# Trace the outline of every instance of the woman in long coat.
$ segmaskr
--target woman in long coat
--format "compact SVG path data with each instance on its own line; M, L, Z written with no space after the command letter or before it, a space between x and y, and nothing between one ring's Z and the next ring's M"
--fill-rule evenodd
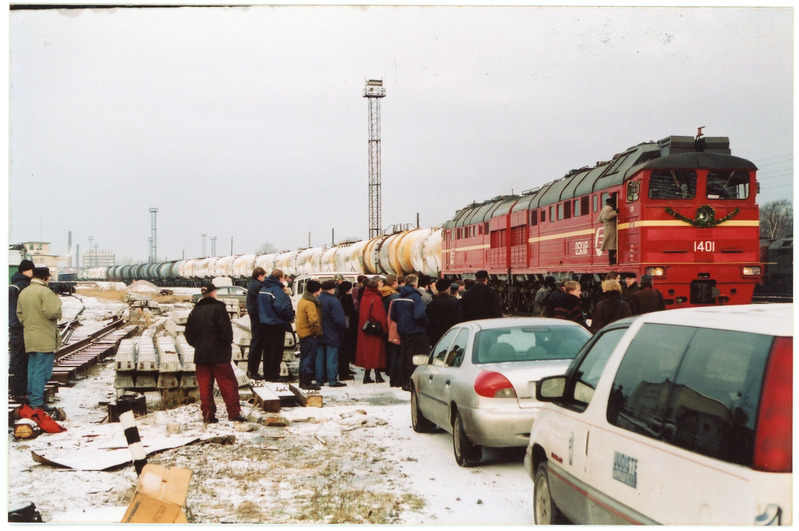
M374 380L380 383L384 381L379 371L386 367L386 351L385 338L381 336L368 335L362 330L366 321L379 322L385 334L388 330L388 322L380 290L382 280L378 278L372 278L368 283L361 298L359 306L358 334L356 356L356 365L364 368L364 383L372 383L371 370L375 369L376 376Z

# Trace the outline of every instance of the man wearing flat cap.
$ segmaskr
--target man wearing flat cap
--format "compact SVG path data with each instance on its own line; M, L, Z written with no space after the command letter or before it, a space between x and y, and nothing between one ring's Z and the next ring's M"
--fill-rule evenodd
M30 284L34 268L34 263L27 259L21 261L10 281L9 292L9 393L18 400L22 400L27 394L27 354L25 348L23 326L17 316L17 303L20 292Z
M480 270L475 273L475 284L470 288L465 291L460 301L463 312L463 317L465 321L488 318L498 318L502 317L501 304L499 297L495 290L488 285L488 273L484 270Z
M41 409L50 414L55 413L55 408L44 405L44 393L46 384L52 375L55 351L60 347L61 338L57 325L62 315L61 299L48 287L50 272L47 267L34 267L30 285L19 293L16 311L17 316L23 327L25 348L28 358L27 385L28 403L34 409Z
M632 315L638 315L655 311L665 310L665 302L662 293L657 289L653 287L653 281L650 275L645 274L641 276L640 283L640 289L631 296L629 302L632 313Z
M202 298L190 313L185 328L185 336L188 343L195 349L194 360L201 404L200 408L204 423L217 423L216 408L213 392L215 380L225 404L229 421L242 422L248 420L242 416L237 380L231 363L233 334L225 303L217 299L217 287L211 283L201 286Z

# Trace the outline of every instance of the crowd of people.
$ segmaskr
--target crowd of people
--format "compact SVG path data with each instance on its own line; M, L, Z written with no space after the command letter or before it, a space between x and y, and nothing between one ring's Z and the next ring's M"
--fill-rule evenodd
M473 281L434 280L422 275L359 276L355 285L340 276L326 281L309 280L295 310L289 295L289 277L279 268L269 274L260 266L253 270L246 302L252 333L246 374L252 379L276 382L288 382L288 374L280 375L286 333L296 333L300 355L299 386L305 390L319 390L321 386L342 387L355 376L351 364L364 369L363 384L384 383L409 391L414 354L426 354L451 326L463 321L503 317L499 295L488 284L488 272L478 270ZM55 410L44 403L44 388L52 373L55 352L61 343L57 323L61 316L61 302L48 285L50 270L24 259L9 286L9 395L49 413ZM235 376L231 366L232 327L223 303L216 298L217 287L210 283L201 286L203 297L189 315L185 333L187 341L195 348L195 360L203 420L210 423L217 422L213 391L215 381L219 388L230 420L243 422ZM547 277L535 296L534 314L575 321L593 332L620 318L665 309L663 295L654 286L650 275L642 275L639 282L634 274L609 273L602 283L602 296L593 303L590 326L582 309L584 299L579 281L567 280L558 285L553 277Z
M535 315L571 320L576 322L595 333L606 325L622 318L665 309L665 302L662 293L654 287L652 277L646 274L641 276L639 282L636 274L630 273L620 274L616 272L609 272L601 283L602 293L593 303L590 318L590 326L583 310L582 288L579 282L567 278L558 286L553 276L546 277L541 288L537 291L534 301L534 311Z
M388 382L389 386L410 390L410 377L414 369L412 359L414 354L427 354L430 348L452 325L466 320L502 317L499 295L487 285L487 271L479 271L474 282L436 280L420 275L359 276L355 285L339 276L326 281L308 280L295 312L289 298L288 279L282 270L276 269L268 276L262 268L255 268L248 288L247 307L251 322L252 332L247 372L250 378L278 382L288 380L280 372L284 334L296 328L300 357L299 384L301 389L318 390L321 386L342 387L354 377L353 365L363 369L363 384Z

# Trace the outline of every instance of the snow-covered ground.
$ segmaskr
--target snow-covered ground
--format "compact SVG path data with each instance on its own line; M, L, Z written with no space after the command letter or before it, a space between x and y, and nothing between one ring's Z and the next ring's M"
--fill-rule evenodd
M323 407L285 407L278 413L267 413L243 399L244 413L251 422L236 424L226 420L222 398L217 398L219 424L202 425L198 403L149 412L137 420L143 443L195 441L150 455L148 462L193 470L187 498L187 514L191 523L352 524L430 524L519 525L532 523L532 483L523 468L523 450L505 451L486 450L480 467L462 468L455 463L449 433L417 434L411 429L408 393L385 384L363 384L361 371L345 388L322 388ZM126 448L120 423L107 423L107 403L115 399L113 363L109 360L70 387L60 388L56 404L67 412L66 433L43 434L36 439L17 441L8 433L8 508L33 501L46 522L118 522L135 491L137 476L131 464L104 470L80 470L60 468L34 462L32 454L59 457L77 462L95 463L113 448ZM83 316L93 320L119 310L119 304L83 299ZM277 416L289 421L285 427L266 425Z

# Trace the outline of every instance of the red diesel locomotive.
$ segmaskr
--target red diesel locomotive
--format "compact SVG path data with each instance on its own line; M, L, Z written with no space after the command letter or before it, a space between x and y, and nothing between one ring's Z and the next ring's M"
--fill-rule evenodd
M560 179L519 195L502 196L463 208L443 226L441 264L443 276L470 278L480 268L489 271L491 282L501 293L507 308L512 311L531 311L534 294L546 275L577 280L582 284L587 301L608 272L650 274L666 300L666 308L705 305L750 303L762 270L759 260L759 208L755 201L757 192L756 167L751 161L731 155L727 137L705 137L671 136L657 142L644 142L614 156L610 161L572 171ZM602 250L603 224L596 219L607 198L615 198L617 210L617 264L610 266L607 252Z

